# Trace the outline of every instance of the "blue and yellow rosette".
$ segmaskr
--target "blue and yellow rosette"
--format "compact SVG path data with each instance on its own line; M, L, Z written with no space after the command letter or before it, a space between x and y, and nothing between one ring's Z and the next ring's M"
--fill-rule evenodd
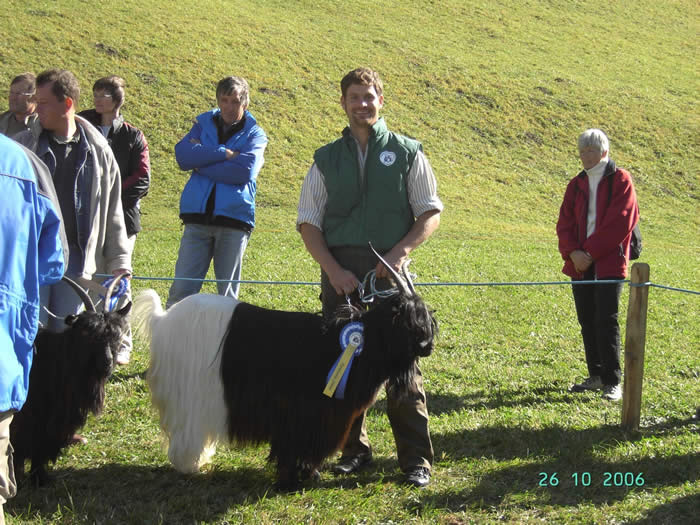
M347 381L354 357L362 352L363 338L363 324L359 322L353 322L348 324L341 330L339 341L343 351L332 367L327 376L327 383L323 392L326 396L338 399L343 399Z

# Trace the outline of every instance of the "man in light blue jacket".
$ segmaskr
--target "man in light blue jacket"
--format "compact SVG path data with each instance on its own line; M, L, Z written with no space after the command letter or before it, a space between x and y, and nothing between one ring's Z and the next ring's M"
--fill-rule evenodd
M17 143L0 134L0 194L3 200L0 210L0 459L0 523L4 523L3 505L7 498L14 496L16 490L9 437L9 428L13 413L21 409L27 397L29 374L33 356L32 345L38 329L39 311L39 286L57 283L64 274L64 259L60 231L61 223L56 209L50 198L38 188L37 175L25 151Z
M180 216L185 226L175 270L175 280L171 286L166 306L169 307L185 297L199 292L212 260L216 277L219 294L238 297L239 285L241 274L242 258L255 223L255 197L257 176L264 162L264 151L268 142L265 134L249 111L249 86L244 78L231 76L223 79L217 85L216 95L218 107L198 116L191 130L175 147L176 159L180 168L191 173L180 200Z

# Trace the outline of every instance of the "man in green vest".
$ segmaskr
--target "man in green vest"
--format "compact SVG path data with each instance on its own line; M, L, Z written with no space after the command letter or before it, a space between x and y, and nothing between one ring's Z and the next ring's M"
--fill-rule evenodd
M384 103L382 82L377 73L367 68L359 68L348 73L341 81L341 103L349 122L341 137L316 151L313 164L303 183L299 204L297 226L307 249L321 267L323 314L330 317L340 303L344 303L346 295L357 297L356 292L361 278L374 269L378 279L387 278L389 274L368 248L369 241L395 269L399 270L406 257L438 228L443 205L438 197L435 177L419 142L389 131L379 112ZM433 454L428 425L428 414L420 370L417 370L414 393L399 399L391 389L387 389L387 412L396 442L399 463L408 484L421 487L429 484ZM333 469L337 474L349 474L367 465L373 457L362 414L354 423L340 459Z

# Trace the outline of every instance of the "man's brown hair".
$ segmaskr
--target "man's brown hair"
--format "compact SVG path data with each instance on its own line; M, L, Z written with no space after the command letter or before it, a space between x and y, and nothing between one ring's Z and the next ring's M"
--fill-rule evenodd
M101 78L96 81L93 86L93 93L99 91L104 91L111 96L116 105L116 109L120 109L124 101L125 91L125 81L121 77L114 75Z
M373 86L378 96L383 95L383 85L378 73L368 68L358 68L346 74L341 81L341 92L343 97L345 97L349 86L355 84Z
M13 86L19 83L27 83L31 92L35 91L36 83L36 78L34 74L29 72L25 72L13 78L10 85Z
M68 70L53 69L42 72L36 77L36 86L43 86L52 82L52 93L56 96L59 101L64 101L66 97L70 97L73 101L74 105L77 107L80 94L80 88L77 78Z

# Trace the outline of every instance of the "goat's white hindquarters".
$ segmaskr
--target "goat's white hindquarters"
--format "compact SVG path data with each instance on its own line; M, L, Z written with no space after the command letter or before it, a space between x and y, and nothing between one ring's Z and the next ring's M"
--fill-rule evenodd
M221 343L238 301L232 298L217 295L199 294L187 297L164 312L157 293L147 289L136 298L134 316L143 333L150 339L151 359L147 379L151 392L152 402L159 412L161 428L169 440L168 457L178 471L185 473L197 472L213 455L219 440L228 441L226 409L220 375Z

